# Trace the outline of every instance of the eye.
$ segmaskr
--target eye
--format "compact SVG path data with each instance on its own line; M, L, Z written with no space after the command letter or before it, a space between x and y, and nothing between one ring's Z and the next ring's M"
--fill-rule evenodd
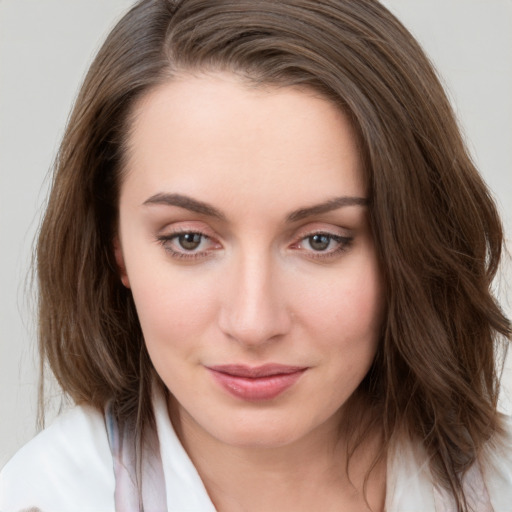
M308 256L316 258L328 258L336 255L347 249L353 240L353 238L331 233L321 232L316 232L302 238L292 247L308 253Z
M198 248L202 241L203 235L196 233L184 233L186 234L177 235L176 240L180 247L186 251L192 251Z
M207 257L211 251L221 248L220 244L208 236L201 232L189 231L184 231L158 236L157 240L172 257L178 259L194 259Z
M332 236L325 234L316 234L310 236L305 239L310 248L316 251L326 251L329 247L333 241Z

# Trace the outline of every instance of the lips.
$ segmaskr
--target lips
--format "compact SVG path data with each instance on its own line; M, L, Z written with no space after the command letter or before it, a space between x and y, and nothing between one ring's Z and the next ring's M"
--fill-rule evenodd
M219 384L229 393L236 398L248 401L259 401L270 400L275 398L295 384L307 369L307 367L303 367L274 364L267 364L262 366L254 367L242 365L220 365L207 367L218 384Z

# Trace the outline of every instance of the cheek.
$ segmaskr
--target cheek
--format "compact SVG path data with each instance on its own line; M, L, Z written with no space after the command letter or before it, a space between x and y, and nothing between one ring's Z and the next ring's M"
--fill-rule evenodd
M148 346L170 346L170 341L175 346L204 329L209 320L214 316L215 300L214 287L210 286L208 280L191 272L173 272L169 265L164 264L158 265L154 261L150 264L135 265L129 269L131 288L143 332Z
M346 345L355 344L359 346L362 342L372 343L378 338L383 317L383 297L377 264L368 264L340 274L334 278L315 287L308 286L296 295L300 297L299 306L310 329L314 329L318 334L318 339L341 347Z
M302 298L303 317L309 339L313 340L313 348L325 363L322 367L319 388L329 390L324 398L330 404L332 410L337 409L357 388L369 369L374 359L380 338L383 315L383 295L379 271L376 262L372 259L351 268L349 272L339 274L323 286L313 288L309 287L309 293Z

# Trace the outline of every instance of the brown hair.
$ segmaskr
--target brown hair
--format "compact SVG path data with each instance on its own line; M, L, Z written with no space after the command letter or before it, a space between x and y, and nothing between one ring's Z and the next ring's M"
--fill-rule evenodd
M110 401L120 421L133 424L140 436L151 421L150 384L156 376L145 347L131 293L121 285L111 245L116 231L117 206L127 135L135 102L156 85L169 80L180 70L230 70L257 84L311 87L344 109L359 134L370 195L371 222L385 283L387 311L380 346L373 366L357 392L365 398L372 421L382 431L383 455L394 434L399 431L421 440L430 456L436 480L453 492L460 510L467 510L460 477L476 459L483 444L501 429L497 412L499 343L511 335L510 327L490 291L502 251L502 229L494 203L465 148L452 111L433 68L412 36L384 7L374 0L140 0L114 28L91 66L75 106L58 156L50 199L39 237L36 262L39 282L40 349L65 392L75 400L103 409ZM354 438L354 444L362 442L362 433Z

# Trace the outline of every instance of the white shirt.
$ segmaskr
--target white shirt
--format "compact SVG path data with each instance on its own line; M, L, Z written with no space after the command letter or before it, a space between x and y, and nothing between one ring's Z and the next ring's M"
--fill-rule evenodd
M99 411L87 406L77 406L55 419L53 424L26 445L9 461L0 474L0 512L14 512L36 507L45 512L115 512L114 496L115 482L113 463L104 416ZM154 406L164 477L168 512L216 512L213 505L195 468L178 439L169 419L166 405L163 396L154 396ZM421 448L402 444L395 449L389 458L386 503L386 512L451 512L452 500L434 487L425 455ZM512 435L498 444L489 445L485 454L485 465L471 469L465 479L468 494L473 495L478 512L512 512Z

